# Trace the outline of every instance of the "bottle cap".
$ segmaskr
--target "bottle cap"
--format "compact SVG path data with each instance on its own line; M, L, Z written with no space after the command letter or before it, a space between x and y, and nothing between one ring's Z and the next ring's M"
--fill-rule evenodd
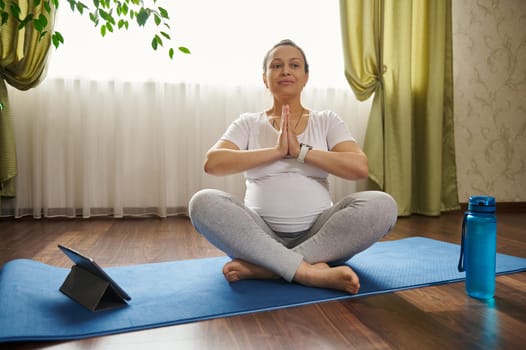
M494 212L496 209L496 202L494 197L490 196L470 196L469 198L468 209L469 211L482 212Z

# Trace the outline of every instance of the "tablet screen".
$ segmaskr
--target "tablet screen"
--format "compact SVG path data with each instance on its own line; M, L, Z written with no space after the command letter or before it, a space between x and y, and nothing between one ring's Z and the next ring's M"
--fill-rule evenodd
M101 278L109 282L114 289L119 295L121 297L126 300L131 300L131 297L109 276L92 258L85 256L78 252L68 247L59 244L58 246L74 263L78 265Z

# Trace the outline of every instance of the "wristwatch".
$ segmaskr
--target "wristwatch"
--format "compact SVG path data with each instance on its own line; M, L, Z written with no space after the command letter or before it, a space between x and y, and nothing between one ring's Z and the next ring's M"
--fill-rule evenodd
M312 146L309 145L304 143L300 143L300 151L298 156L297 159L300 163L304 163L304 160L306 155L308 151L312 149Z

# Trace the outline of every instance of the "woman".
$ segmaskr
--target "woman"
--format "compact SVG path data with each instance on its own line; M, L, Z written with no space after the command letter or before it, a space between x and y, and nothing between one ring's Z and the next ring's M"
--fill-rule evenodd
M328 288L357 293L360 287L359 278L348 265L340 265L387 234L397 220L397 203L387 194L376 190L351 194L333 206L329 193L327 178L329 173L352 181L364 178L368 175L367 158L341 119L332 111L309 111L301 104L301 93L308 80L309 74L308 64L303 50L290 40L283 40L267 52L263 64L263 82L273 96L273 107L264 112L243 114L231 124L219 141L208 151L204 169L208 174L223 175L244 172L246 180L246 191L244 204L223 191L208 189L200 191L193 196L189 204L190 217L195 228L213 244L233 259L222 268L225 277L230 283L245 279L262 279L281 278L309 286Z

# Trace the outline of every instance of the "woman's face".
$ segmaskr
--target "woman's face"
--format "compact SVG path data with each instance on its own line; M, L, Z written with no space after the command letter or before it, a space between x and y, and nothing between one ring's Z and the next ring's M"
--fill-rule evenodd
M293 46L281 45L270 52L267 62L266 71L263 75L263 79L266 86L274 96L292 97L300 94L308 79L308 73L305 72L305 63L301 52Z

